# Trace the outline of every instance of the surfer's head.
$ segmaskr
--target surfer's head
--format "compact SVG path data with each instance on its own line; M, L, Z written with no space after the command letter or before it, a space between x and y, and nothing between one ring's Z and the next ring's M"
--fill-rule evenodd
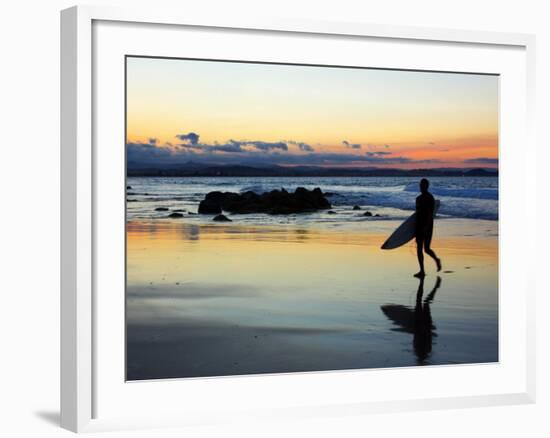
M424 178L422 178L419 185L420 186L420 190L422 193L426 193L427 192L429 187L429 183L428 179Z

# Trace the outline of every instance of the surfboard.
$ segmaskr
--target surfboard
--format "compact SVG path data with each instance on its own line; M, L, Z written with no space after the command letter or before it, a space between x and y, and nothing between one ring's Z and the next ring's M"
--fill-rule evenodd
M407 243L415 237L416 213L413 213L410 217L405 220L389 237L384 243L381 247L381 249L387 249L385 250L393 249L397 248ZM440 201L435 199L434 212L434 218L440 206Z

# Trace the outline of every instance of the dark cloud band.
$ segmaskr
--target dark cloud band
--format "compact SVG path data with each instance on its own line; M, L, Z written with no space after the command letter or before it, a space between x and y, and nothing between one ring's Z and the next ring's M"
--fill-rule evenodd
M135 167L175 166L184 164L190 161L206 164L257 165L343 165L355 166L373 165L430 164L441 163L436 159L415 160L405 156L395 156L385 144L385 150L377 150L369 145L370 150L363 153L318 152L309 144L293 140L284 140L276 142L272 142L257 140L229 140L224 143L201 143L199 134L192 132L185 134L180 134L176 136L182 143L174 145L170 143L159 145L156 138L152 138L146 143L133 142L127 144L128 165ZM474 159L465 160L464 163L490 164L498 163L497 159L483 157ZM343 144L348 148L357 150L361 148L361 144L353 144L344 139ZM295 146L306 154L289 153L289 145Z

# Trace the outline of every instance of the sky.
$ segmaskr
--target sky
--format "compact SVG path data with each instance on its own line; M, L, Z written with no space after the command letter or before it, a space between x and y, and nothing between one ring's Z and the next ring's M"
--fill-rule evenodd
M352 68L127 57L127 156L129 165L154 167L187 163L296 166L414 168L470 167L498 168L498 76Z

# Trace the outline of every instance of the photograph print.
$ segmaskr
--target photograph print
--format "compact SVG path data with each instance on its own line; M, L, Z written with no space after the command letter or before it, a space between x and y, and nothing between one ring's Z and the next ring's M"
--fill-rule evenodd
M499 263L498 206L499 76L484 74L152 57L126 56L126 380L141 380L492 363L499 361L498 267Z

